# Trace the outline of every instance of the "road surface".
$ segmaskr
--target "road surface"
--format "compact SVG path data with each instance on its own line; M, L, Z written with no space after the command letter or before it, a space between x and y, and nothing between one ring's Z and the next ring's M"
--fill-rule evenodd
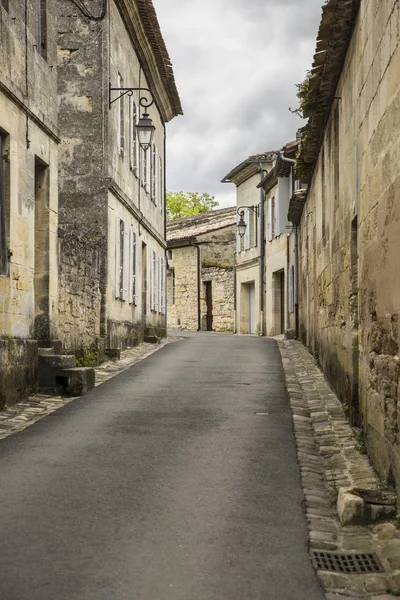
M23 431L0 441L0 600L320 600L324 598L308 556L308 536L291 419L278 347L272 339L199 333L168 345L128 370Z

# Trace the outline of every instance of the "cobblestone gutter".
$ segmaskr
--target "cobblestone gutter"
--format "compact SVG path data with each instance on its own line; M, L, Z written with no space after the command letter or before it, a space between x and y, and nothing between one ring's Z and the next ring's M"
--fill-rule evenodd
M314 359L300 342L289 340L279 342L289 399L292 410L298 457L301 473L309 531L310 549L349 553L358 552L367 553L376 552L385 569L385 573L369 574L350 574L317 570L328 600L338 599L371 598L375 600L388 600L394 596L400 596L400 531L393 520L369 526L341 526L336 511L338 488L351 486L379 490L380 483L373 470L366 455L358 450L358 443L347 421L340 403L316 365Z
M75 397L55 396L48 396L40 394L36 394L29 397L25 400L5 410L0 412L0 439L22 430L68 403L76 399ZM181 338L168 337L158 344L144 343L121 352L121 359L117 361L108 361L95 368L96 386L100 385L109 379L115 376L144 359L167 344L176 341Z

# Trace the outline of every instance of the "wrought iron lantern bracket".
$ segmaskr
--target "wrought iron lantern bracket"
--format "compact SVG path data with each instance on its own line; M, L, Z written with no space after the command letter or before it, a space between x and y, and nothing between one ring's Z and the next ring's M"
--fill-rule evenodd
M125 95L132 96L134 92L139 92L139 103L142 108L146 109L150 107L154 102L154 98L152 93L149 88L137 87L124 87L122 88L112 87L110 82L109 87L109 109L111 109L111 105ZM120 92L115 98L112 98L112 92Z

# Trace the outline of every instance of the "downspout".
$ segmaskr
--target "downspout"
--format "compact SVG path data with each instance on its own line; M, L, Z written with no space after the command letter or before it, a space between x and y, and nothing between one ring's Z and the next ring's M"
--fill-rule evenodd
M164 239L166 244L167 227L166 208L166 125L163 121L164 131L164 137L163 170L163 196L162 203L163 201L164 221ZM164 249L165 255L164 263L166 267L164 275L164 305L165 307L164 324L166 332L166 335L168 335L168 318L167 311L168 313L167 290L167 248ZM158 165L156 165L157 170Z
M197 309L198 331L202 330L201 329L201 300L200 296L201 292L201 263L200 248L199 244L194 243L190 241L190 245L196 247L197 251Z
M234 252L233 259L233 265L234 287L234 316L233 333L236 334L237 332L237 303L236 286L237 282L236 269L236 260L237 252Z
M264 281L265 259L265 244L264 233L265 223L264 204L265 196L263 188L261 186L260 191L260 240L259 238L260 246L260 324L259 335L262 336L264 335ZM260 173L260 180L262 180L264 176L264 171L262 167L262 163L260 161L259 165Z
M295 227L295 331L296 329L295 335L296 339L299 339L299 264L298 241L298 224Z
M298 290L299 276L298 248L298 227L296 224L295 229L295 328L296 332L295 333L296 339L299 339L299 294ZM280 156L283 162L286 162L294 166L296 163L296 161L283 156L283 152L280 150ZM292 192L293 195L293 189Z
M290 323L289 300L289 295L290 261L290 233L287 233L287 254L286 277L286 281L285 279L286 287L286 329L285 327L286 332L290 327Z

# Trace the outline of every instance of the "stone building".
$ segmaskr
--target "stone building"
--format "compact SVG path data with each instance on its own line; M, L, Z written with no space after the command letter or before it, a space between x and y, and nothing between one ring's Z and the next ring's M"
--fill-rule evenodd
M400 6L398 0L378 1L329 0L323 8L316 52L304 106L310 116L303 140L297 167L309 184L308 193L292 200L288 217L300 227L300 337L318 359L332 386L348 409L351 422L362 427L367 450L382 479L395 483L400 489L399 406L400 393L399 328L400 284L398 261L400 246Z
M296 235L287 217L290 199L296 191L302 189L302 183L295 178L294 169L295 157L298 147L297 140L286 145L275 157L273 167L256 187L264 191L264 200L265 226L264 230L265 258L264 284L265 288L265 333L269 336L283 334L287 336L294 337L298 328L298 304L296 290Z
M57 235L58 204L57 195L59 131L57 121L57 24L53 3L38 0L3 0L0 4L0 407L16 402L35 389L38 345L48 345L58 337Z
M59 306L60 333L65 349L79 354L89 350L101 353L104 349L117 349L136 344L147 334L165 335L165 293L166 273L165 248L165 124L182 111L169 57L160 30L152 0L128 0L95 1L90 3L90 13L84 14L70 1L58 0L54 3L58 12L58 77L59 119L62 141L60 149L59 236L60 273ZM143 112L148 112L155 127L154 140L146 152L139 147L136 127ZM142 93L131 88L147 88Z
M222 181L236 184L237 210L246 225L242 236L238 228L235 258L236 302L236 332L244 334L267 335L272 336L284 333L294 335L296 330L295 258L296 240L287 216L290 199L294 191L301 184L294 177L293 170L298 141L286 145L281 151L274 151L252 156L233 169Z
M233 263L236 235L236 209L232 207L198 214L194 216L176 219L167 223L167 257L168 261L167 282L168 314L168 328L182 330L199 330L225 332L233 332L234 320L234 286Z
M244 219L246 223L246 232L243 238L236 232L235 275L235 333L263 335L265 331L265 318L264 314L265 300L265 289L263 284L265 245L260 234L264 227L261 223L264 223L264 192L257 189L258 184L263 178L272 168L278 152L273 151L251 156L233 169L223 178L222 183L234 183L236 187L237 210L242 210Z

